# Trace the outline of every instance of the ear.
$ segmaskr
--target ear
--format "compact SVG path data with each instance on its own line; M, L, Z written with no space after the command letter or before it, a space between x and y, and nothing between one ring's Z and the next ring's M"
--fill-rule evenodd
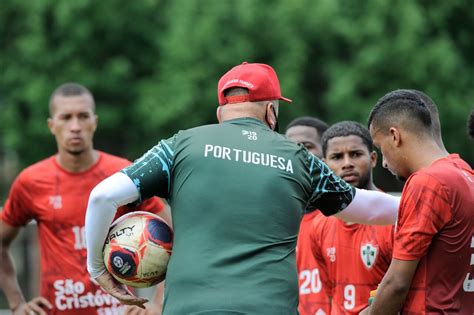
M222 107L220 106L218 106L216 110L216 116L219 123L221 123L222 118L221 117L222 112L221 114Z
M277 122L277 118L275 112L274 105L272 102L268 102L266 108L266 117L267 123L270 127L273 131L274 130Z
M371 168L375 168L375 167L377 163L377 153L375 150L371 152L370 155L371 164Z
M52 134L54 135L53 129L54 125L53 120L52 118L48 118L47 120L47 124L49 129L51 133Z
M401 134L399 129L395 127L391 127L389 130L390 138L392 143L395 147L399 147L402 143L402 139Z
M98 125L99 119L100 118L96 115L94 115L95 122L94 133L96 130Z

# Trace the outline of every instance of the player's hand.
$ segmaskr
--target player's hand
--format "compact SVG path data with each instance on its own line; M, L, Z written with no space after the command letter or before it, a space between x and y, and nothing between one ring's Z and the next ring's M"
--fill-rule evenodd
M370 307L368 307L364 309L358 314L361 315L369 315L370 311Z
M15 315L46 315L49 313L45 310L49 310L53 309L51 304L48 300L43 297L39 296L34 298L27 303L22 304L15 309L12 313Z
M128 306L126 310L125 311L124 315L161 315L162 313L162 303L158 304L151 302L145 304L146 308L147 309L142 309L135 306Z
M130 305L134 305L140 308L145 309L144 304L149 301L147 299L138 297L134 295L128 290L126 286L120 283L114 278L113 278L111 274L106 271L101 275L95 279L107 293L118 299L122 304Z

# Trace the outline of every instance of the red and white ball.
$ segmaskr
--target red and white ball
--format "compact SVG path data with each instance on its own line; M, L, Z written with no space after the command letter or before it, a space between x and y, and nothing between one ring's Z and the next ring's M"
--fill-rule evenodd
M112 224L107 237L103 252L105 266L115 279L124 284L133 287L150 287L164 280L169 259L172 252L173 238L173 232L170 226L162 219L158 216L152 213L139 211L130 213L119 218Z

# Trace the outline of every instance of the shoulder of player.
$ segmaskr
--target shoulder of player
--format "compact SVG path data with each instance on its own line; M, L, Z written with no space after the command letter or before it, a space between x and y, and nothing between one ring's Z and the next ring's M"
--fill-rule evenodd
M387 225L383 226L371 226L377 229L376 230L381 232L382 233L386 233L390 234L392 233L394 229L394 225Z
M375 232L375 236L378 238L385 239L390 239L393 237L394 229L394 225L388 225L384 226L368 226Z
M259 132L263 128L259 125L251 126L230 124L224 123L219 124L211 124L203 125L183 130L178 131L174 136L181 137L187 136L209 132L215 134L216 130L223 131L227 129L231 130L240 129ZM267 131L272 137L275 137L282 141L287 142L290 146L298 147L298 145L293 142L289 140L283 135L272 131L266 127L263 131Z
M436 172L431 172L428 168L419 171L411 175L408 179L403 189L399 209L398 222L399 226L413 211L419 212L427 212L432 213L433 202L437 202L438 206L443 205L444 212L441 208L437 208L438 212L446 213L450 212L453 196L452 187L456 185L455 181L448 179Z
M430 196L435 196L444 200L448 204L452 197L452 187L456 185L456 181L460 179L455 176L463 176L457 172L453 172L452 169L441 169L438 167L427 167L416 172L409 177L403 189L401 204L405 204L406 201L415 197L419 200L423 195Z
M119 170L131 164L131 163L132 162L125 158L107 153L102 151L97 151L100 155L100 159L98 163L102 164L99 166L117 168L117 170Z
M313 156L304 146L304 145L296 143L295 142L290 140L285 136L281 134L275 133L274 133L276 138L281 141L281 143L290 149L298 153L304 154L305 155L309 157L309 156Z
M166 139L162 139L152 147L155 148L160 145L160 143L164 142L168 145L174 147L178 146L181 144L186 143L187 140L190 139L208 134L218 134L215 129L220 125L218 124L210 124L206 125L203 125L187 129L180 130L170 137Z
M437 188L445 186L446 178L443 174L445 172L441 172L438 170L430 168L424 168L412 174L408 179L403 189L408 191L415 188L418 189L430 189Z
M332 216L326 216L319 211L320 210L314 210L317 211L311 222L311 231L315 233L315 234L326 233L329 229L334 228L336 227L338 223L338 219Z
M37 179L41 179L45 177L45 175L51 174L53 169L56 168L54 161L55 156L51 156L35 163L27 167L20 172L16 179L16 181L26 182L31 181L36 181Z
M418 184L425 182L430 182L434 184L438 184L444 186L451 186L452 183L456 181L458 177L462 176L461 171L468 170L472 172L472 170L469 165L456 154L452 154L447 157L434 161L430 166L423 168L411 175L407 182L407 184L409 180L410 182L414 181Z
M183 137L201 133L204 132L213 132L215 128L219 128L223 125L219 124L207 124L205 125L197 126L192 128L181 130L180 130L173 136L178 137Z
M214 135L218 135L228 126L232 126L232 128L237 126L240 128L245 129L245 126L234 125L226 124L208 124L184 130L181 130L174 135L171 139L172 139L178 143L181 143L186 140L195 136L202 136L208 134ZM284 135L274 132L267 128L267 135L276 143L278 143L279 148L284 150L288 152L294 152L295 155L302 154L304 159L308 160L310 155L308 151L301 145L295 143L286 138ZM258 132L260 130L255 130Z

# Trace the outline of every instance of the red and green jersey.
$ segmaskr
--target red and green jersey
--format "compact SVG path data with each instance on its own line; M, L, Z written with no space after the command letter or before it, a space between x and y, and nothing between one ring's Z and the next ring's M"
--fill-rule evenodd
M320 278L320 267L312 252L310 237L311 229L313 220L318 216L324 216L320 211L314 211L304 215L301 222L297 241L296 256L299 284L299 299L298 310L300 315L319 315L330 314L330 302Z
M343 221L334 217L317 216L312 222L310 238L313 253L320 267L320 277L327 294L331 299L331 314L357 314L363 309L367 307L370 291L377 288L390 264L392 254L393 226L373 226L358 224L347 224Z
M0 219L12 226L23 226L32 220L37 221L39 243L41 252L41 279L40 294L50 301L54 309L47 314L87 315L92 314L120 314L123 308L116 299L107 294L96 284L92 282L86 269L86 250L84 226L88 199L91 191L99 182L130 164L128 160L100 152L99 160L89 170L78 173L72 173L65 170L58 165L55 156L48 158L33 165L22 171L13 184L3 210L0 214ZM156 197L146 201L136 208L129 208L123 207L117 212L117 217L127 212L139 209L156 213L163 209L163 203Z
M419 264L413 279L403 310L403 314L473 314L474 309L474 173L470 166L455 153L436 161L430 166L412 174L406 183L402 195L394 243L393 257L400 260L414 260L419 259Z

